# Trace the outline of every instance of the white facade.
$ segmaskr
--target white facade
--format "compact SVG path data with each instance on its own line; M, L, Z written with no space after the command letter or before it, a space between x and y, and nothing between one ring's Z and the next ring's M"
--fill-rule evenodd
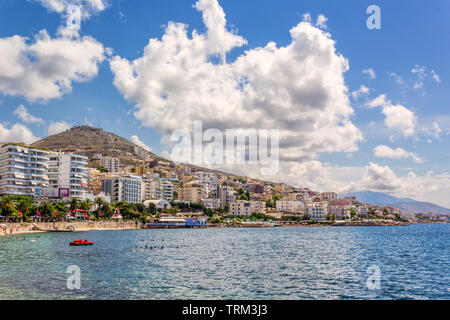
M249 216L253 214L254 213L266 213L266 203L262 201L254 201L238 200L231 203L230 202L229 213L230 215L239 216Z
M0 150L0 195L24 195L33 196L39 193L44 188L48 188L48 175L47 171L48 167L47 161L49 152L48 151L4 143Z
M88 158L87 156L79 155L73 153L51 152L49 155L48 168L49 188L68 188L70 191L70 197L74 197L83 198L86 189L88 185L89 175L89 168L87 168Z
M213 189L218 183L218 178L216 174L214 173L202 171L198 171L193 173L193 175L203 184L210 184Z
M108 157L102 157L101 160L101 165L106 168L109 172L116 173L120 172L120 160L116 158Z
M222 203L220 199L214 198L210 198L208 199L202 199L203 205L208 209L213 209L211 210L220 209L222 204Z
M337 200L338 198L338 197L337 193L333 192L325 192L321 194L322 199L325 200L330 201Z
M159 175L148 174L143 178L142 195L142 200L150 200L163 199L169 201L173 201L173 196L174 190L173 183L163 178L159 178Z
M291 212L289 213L303 212L304 210L304 204L302 201L288 200L279 200L277 201L276 202L276 210L282 212Z
M323 221L327 219L326 218L328 214L328 206L327 202L312 202L307 204L307 208L308 216L309 214L311 220Z
M142 176L130 175L112 177L106 178L102 180L102 191L110 196L112 203L123 201L127 203L142 203Z

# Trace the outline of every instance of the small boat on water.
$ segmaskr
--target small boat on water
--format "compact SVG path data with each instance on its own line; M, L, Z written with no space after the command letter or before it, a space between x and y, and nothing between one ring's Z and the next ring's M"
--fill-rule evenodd
M72 246L90 246L95 244L93 242L89 242L86 240L82 241L84 240L76 240L72 242L70 242L71 247Z

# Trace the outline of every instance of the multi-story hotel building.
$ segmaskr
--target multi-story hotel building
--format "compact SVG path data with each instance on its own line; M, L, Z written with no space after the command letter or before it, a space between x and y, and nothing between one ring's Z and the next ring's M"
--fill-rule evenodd
M298 213L304 212L304 204L302 201L290 200L279 200L277 201L276 202L276 210L281 212Z
M192 181L187 183L181 188L179 196L179 199L186 202L195 203L201 203L202 199L202 185L199 181L195 180L197 181Z
M326 220L328 213L328 203L326 202L311 202L307 204L307 212L310 217L311 220L315 220L320 221Z
M34 196L40 193L42 189L48 187L47 162L49 152L44 150L15 144L4 143L0 149L0 195L23 195Z
M120 171L120 160L116 158L108 157L102 157L101 160L101 165L109 171L109 172L116 173Z
M142 176L133 175L129 174L129 175L110 177L106 178L102 180L102 191L110 196L112 203L123 201L129 203L142 203Z
M333 201L338 199L338 197L337 193L333 192L324 192L321 194L321 198L325 201Z
M50 152L48 164L48 170L49 188L68 188L70 197L82 198L85 196L89 177L89 168L87 168L88 158L87 156L80 155L72 153Z
M229 204L229 213L230 215L239 216L249 216L253 214L254 213L266 213L266 203L262 201L254 201L238 200Z

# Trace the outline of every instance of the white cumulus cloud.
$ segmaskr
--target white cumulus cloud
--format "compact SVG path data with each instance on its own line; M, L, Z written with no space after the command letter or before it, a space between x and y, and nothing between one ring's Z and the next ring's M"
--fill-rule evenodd
M30 114L24 105L20 105L15 109L14 113L18 118L27 123L36 123L40 124L44 122L44 120L38 117L36 117Z
M370 89L367 87L363 85L361 85L359 89L352 92L352 95L355 100L359 98L360 96L367 95L369 93Z
M382 112L385 116L385 125L389 128L399 132L406 137L410 137L414 135L416 128L417 123L417 119L415 113L403 106L399 104L395 105L389 100L387 98L385 94L383 94L368 102L368 107L382 107Z
M135 144L147 150L147 151L151 151L151 148L148 146L142 141L140 139L137 135L133 135L131 138L131 141Z
M362 73L368 75L371 80L375 79L376 78L376 74L374 70L371 68L367 68L369 69L362 70Z
M48 130L48 134L51 135L57 134L65 131L71 128L71 125L68 123L64 121L60 121L58 122L54 122L49 125Z
M98 72L98 64L104 60L104 46L91 37L74 38L64 37L51 38L46 30L41 30L33 40L17 35L5 38L0 38L0 51L2 55L0 62L0 92L6 95L15 96L23 96L30 101L42 100L46 101L50 99L61 97L64 93L70 92L72 82L81 82L91 80Z
M12 125L9 129L7 126L0 123L0 142L12 142L30 144L40 139L33 134L30 129L25 126L21 124L16 124Z
M420 157L413 153L400 148L393 149L385 145L380 145L374 148L374 155L381 158L400 159L411 158L415 162L419 164L421 164L424 162Z
M193 131L193 120L202 120L204 130L211 128L226 129L251 128L280 129L280 157L284 159L312 159L322 152L356 151L362 138L361 131L350 121L354 111L350 105L343 74L349 69L348 60L336 52L335 43L330 34L318 29L306 21L301 22L290 30L292 42L282 48L272 41L264 47L247 50L233 62L228 62L225 55L233 49L245 45L247 40L227 29L225 15L217 0L200 0L194 7L202 13L207 33L194 32L188 36L186 24L169 22L161 39L150 39L142 56L132 61L115 55L110 64L114 77L114 84L127 100L136 104L135 117L145 125L150 126L162 133L164 141L168 141L173 130L182 129Z
M322 14L319 14L316 21L316 26L319 27L323 29L327 29L328 27L326 23L328 21L327 17Z
M82 18L89 18L92 13L97 13L102 11L106 9L107 5L107 1L103 0L34 0L40 3L51 11L56 12L60 14L66 14L70 6L78 6L81 10Z

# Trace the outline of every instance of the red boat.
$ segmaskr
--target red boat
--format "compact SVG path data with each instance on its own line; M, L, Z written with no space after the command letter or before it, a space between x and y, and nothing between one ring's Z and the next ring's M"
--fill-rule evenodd
M82 241L84 240L76 240L72 242L70 242L71 247L72 246L89 246L94 244L93 242L89 242L86 240Z

